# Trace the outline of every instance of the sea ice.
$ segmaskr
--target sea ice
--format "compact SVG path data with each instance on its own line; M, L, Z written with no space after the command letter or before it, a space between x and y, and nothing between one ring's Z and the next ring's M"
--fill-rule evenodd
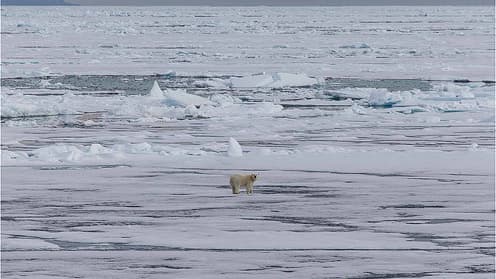
M157 81L154 81L153 86L149 94L151 98L156 99L161 99L163 103L168 106L179 107L187 107L191 105L195 106L208 105L212 105L213 103L207 99L200 96L195 95L186 93L184 90L174 90L168 89L164 92L159 86Z
M164 103L168 105L173 106L187 107L191 105L198 107L202 105L212 105L213 103L207 99L203 97L187 93L183 90L175 90L167 89L164 93L165 98Z
M415 15L416 7L392 7L386 10L378 7L321 7L317 10L309 7L269 9L247 8L239 9L204 7L202 12L188 7L166 7L145 11L124 7L119 8L133 24L119 20L121 15L116 16L112 8L91 7L27 10L10 6L3 9L2 25L4 34L2 76L17 77L68 74L149 74L164 73L164 64L171 75L177 72L200 74L213 71L217 74L235 74L244 76L261 71L300 73L319 76L375 78L419 78L437 80L469 79L474 80L494 80L493 68L494 52L485 46L492 44L494 34L491 9L486 7L448 7L441 9L434 7L421 7L428 17ZM164 17L172 22L161 22L156 19ZM197 15L208 11L208 18ZM226 20L211 22L212 18L221 18ZM55 17L59 24L52 23ZM379 20L386 17L388 21Z
M269 74L261 73L250 76L247 76L239 78L235 77L230 79L230 86L236 88L264 87L278 88L285 87L294 87L309 86L314 85L319 83L318 79L309 77L305 74L278 73Z
M386 92L380 92L376 91L372 93L371 93L368 99L368 104L375 107L378 106L387 107L391 107L396 104L400 103L402 100L400 95L396 93Z
M243 156L243 153L241 145L233 138L231 137L229 140L229 144L227 152L227 155L230 157L239 157Z
M155 80L153 84L152 88L149 93L150 98L157 99L163 99L164 97L163 91L161 89L157 81Z
M493 79L494 51L487 47L494 42L493 13L486 7L415 7L246 8L176 7L131 8L125 7L66 7L54 8L2 7L2 179L2 278L137 278L306 278L310 277L353 278L447 278L486 277L494 272L494 84L420 81L406 79ZM252 196L232 196L227 177L239 171L261 174ZM243 148L234 138L243 140Z

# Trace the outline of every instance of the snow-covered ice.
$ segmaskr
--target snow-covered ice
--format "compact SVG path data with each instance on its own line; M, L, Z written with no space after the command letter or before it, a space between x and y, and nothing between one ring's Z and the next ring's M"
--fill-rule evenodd
M494 44L494 10L489 7L369 7L221 7L158 7L154 9L122 7L117 10L112 7L40 7L33 14L32 9L24 7L6 7L2 9L2 77L42 76L54 74L198 74L234 74L246 76L264 72L269 76L273 73L302 73L315 77L402 78L494 80L493 66L494 50L488 47Z
M494 58L494 13L486 7L331 7L327 8L97 7L56 7L52 8L2 7L1 159L2 163L1 223L2 278L462 278L492 278L494 274L495 151L494 136L495 115ZM229 176L235 173L257 173L253 195L231 195Z

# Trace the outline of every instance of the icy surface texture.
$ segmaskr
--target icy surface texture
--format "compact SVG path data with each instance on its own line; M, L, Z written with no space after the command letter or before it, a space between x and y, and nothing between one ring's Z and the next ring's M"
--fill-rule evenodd
M495 86L489 82L454 82L450 79L484 80L493 78L493 14L487 7L247 8L26 8L2 7L2 88L1 92L2 164L1 220L2 278L456 278L494 278L494 134ZM231 195L229 176L236 173L257 173L253 195Z
M494 50L488 46L494 45L494 9L487 7L255 7L251 8L167 7L143 8L125 7L38 7L34 10L26 7L2 7L2 76L33 76L56 74L172 74L185 72L191 74L241 74L266 73L267 77L258 84L278 84L278 76L271 76L273 72L302 73L313 76L376 78L401 78L493 80ZM235 84L244 80L232 80Z

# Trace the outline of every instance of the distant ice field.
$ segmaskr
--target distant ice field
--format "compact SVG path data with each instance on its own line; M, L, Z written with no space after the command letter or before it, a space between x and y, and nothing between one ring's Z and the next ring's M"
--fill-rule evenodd
M494 278L495 148L494 23L492 7L359 7L305 8L111 7L32 8L2 7L1 148L1 278ZM253 195L232 195L228 176L237 173L257 173Z
M325 77L453 79L494 80L494 9L490 7L289 7L216 8L202 7L39 7L35 9L22 7L2 7L2 77L9 77L70 74L161 74L172 71L189 75L208 74L249 74L261 72L274 72L305 73L309 75Z

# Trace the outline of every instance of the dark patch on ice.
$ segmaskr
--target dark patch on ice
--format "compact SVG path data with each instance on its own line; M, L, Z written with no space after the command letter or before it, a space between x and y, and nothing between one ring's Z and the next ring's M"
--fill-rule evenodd
M335 194L310 194L303 197L314 198L318 198L318 199L322 198L326 199L337 198L341 197L343 195Z
M430 272L407 273L384 273L386 274L379 273L367 272L363 275L347 277L345 278L350 279L380 279L401 278L419 278L432 276L432 273Z
M416 204L402 204L398 205L394 205L380 206L381 209L395 208L396 209L415 208L445 208L445 206L439 205L434 205Z
M239 271L260 271L271 270L275 270L287 273L291 273L295 271L291 269L295 269L299 267L287 267L279 265L266 265L268 266L263 266L256 268L242 269Z
M490 247L492 248L481 248L477 251L481 254L490 256L495 257L496 255L496 251L495 247Z
M425 91L432 89L432 84L428 81L417 79L383 79L371 80L352 78L326 78L326 82L327 88L333 89L352 88L384 88L390 91L408 91L416 89L420 90Z
M136 175L124 176L122 177L135 178L149 178L158 177L161 175L153 175L149 174L147 175Z
M464 244L462 243L454 243L454 241L449 241L449 239L457 239L455 238L448 237L444 236L441 236L429 233L413 233L409 232L407 233L402 233L405 235L410 239L414 241L426 242L430 242L436 245L442 246L445 247L453 247L456 245Z
M19 198L8 200L1 200L2 205L11 204L24 203L28 203L34 200L31 198L26 198L22 197L24 198ZM3 169L3 166L2 167Z
M256 190L254 190L258 193L267 194L301 194L305 195L305 194L309 195L314 194L323 194L328 192L328 190L318 190L318 189L306 186L284 185L256 185Z
M447 182L445 183L454 182L463 182L466 180L458 179L451 179L439 178L421 177L409 177L408 179L425 180L435 180L439 182Z
M355 231L359 229L357 226L340 223L332 221L322 217L304 217L282 216L265 216L261 218L240 218L246 220L253 220L274 221L283 223L294 224L299 224L315 226L322 227L332 228L332 231L338 231L342 232L349 231Z
M301 104L293 103L295 104L287 103L281 103L280 105L284 107L282 108L289 109L293 108L306 109L313 109L315 108L328 110L335 111L343 110L344 108L349 107L349 105L335 104ZM323 115L317 115L320 117ZM286 116L287 119L290 116ZM277 117L280 118L285 118L283 117ZM302 118L301 116L297 118Z
M400 219L388 219L373 221L368 221L368 223L372 223L393 222L399 222L409 224L446 224L450 223L467 222L476 222L485 221L483 220L466 219L446 218L431 219L423 218L402 218Z
M87 207L109 207L114 208L114 207L119 208L139 208L142 206L140 205L133 204L129 202L107 201L102 201L104 202L84 203L72 203L50 204L45 204L37 205L37 207L47 207L62 208L79 209ZM102 210L103 209L99 208L98 210Z
M46 223L53 224L58 224L66 228L90 227L95 226L150 226L155 224L150 222L137 221L139 222L127 221L100 221L95 220L91 221L81 221L77 222L65 221L57 221L55 222L51 221Z
M296 262L301 263L323 263L340 262L346 259L347 259L347 257L341 256L326 256L306 255L296 255L292 257L294 258Z
M149 173L166 174L192 174L205 175L209 175L209 173L198 171L191 170L191 171L184 170L184 171L165 170L164 170L160 171L152 171Z
M57 117L76 116L82 115L84 113L78 113L68 114L59 113L55 114L42 114L34 115L14 116L2 116L2 123L6 121L4 120L33 120L46 118Z
M494 276L495 270L495 265L493 264L476 264L478 265L474 265L466 267L469 271L469 273L492 273Z
M163 268L168 269L175 269L179 270L184 269L190 269L193 267L181 266L175 266L163 264L150 264L146 265L130 265L129 268L136 269L136 268L151 269Z
M75 193L80 192L98 192L102 190L98 189L87 189L63 188L48 188L45 190L49 191L66 192L70 193L73 192Z
M403 212L399 212L396 214L400 217L405 218L416 217L420 215L414 214Z

